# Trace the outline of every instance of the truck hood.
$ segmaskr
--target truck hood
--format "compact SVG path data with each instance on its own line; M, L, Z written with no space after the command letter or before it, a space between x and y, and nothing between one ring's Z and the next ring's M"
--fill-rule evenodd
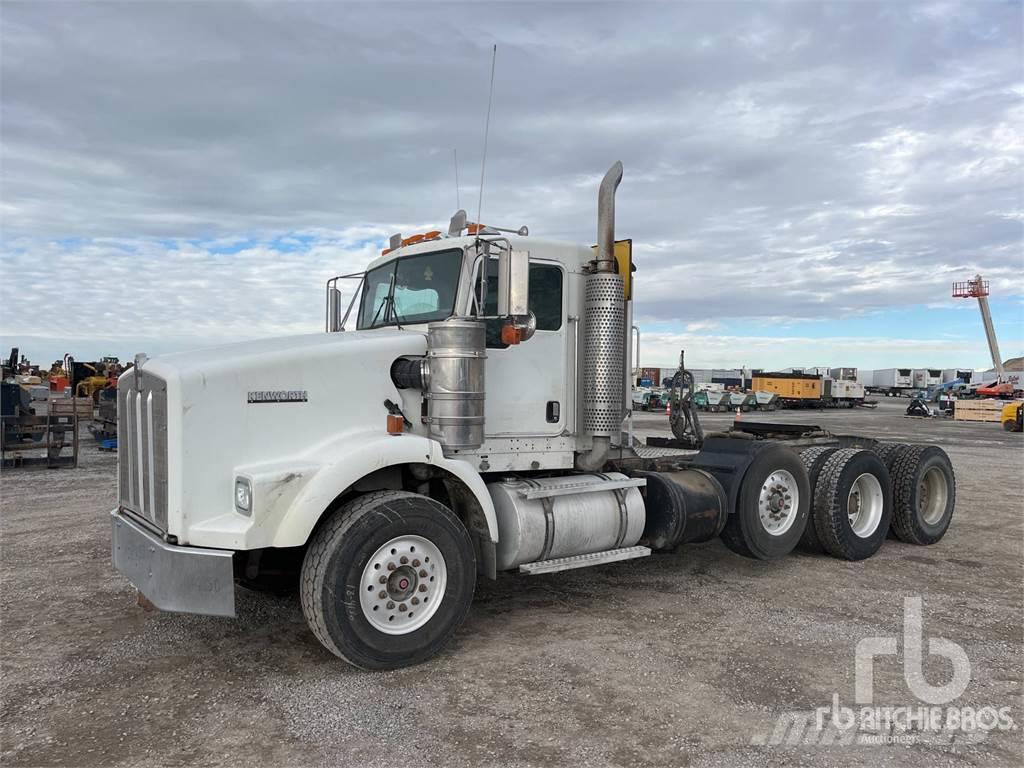
M424 332L386 328L372 330L313 334L272 338L208 347L192 351L162 355L146 362L143 368L162 377L186 377L196 374L214 375L242 368L255 368L272 370L280 366L292 366L309 361L345 356L394 351L398 354L423 354L426 347Z
M189 528L211 518L233 514L233 481L238 473L281 462L313 467L322 462L326 445L352 434L351 440L386 429L385 400L402 403L401 394L390 378L391 363L400 356L426 354L426 336L423 330L379 329L375 330L287 337L235 344L152 358L141 365L143 381L154 376L166 382L169 531L187 541ZM134 376L130 373L119 382L119 388L131 387ZM418 406L410 402L406 409L418 415Z

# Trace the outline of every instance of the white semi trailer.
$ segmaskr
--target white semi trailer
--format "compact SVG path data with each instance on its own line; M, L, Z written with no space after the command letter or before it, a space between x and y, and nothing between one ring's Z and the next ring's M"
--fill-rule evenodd
M329 283L327 332L145 359L118 381L118 506L112 513L113 563L158 609L234 616L236 583L258 584L296 565L302 608L313 633L330 652L364 669L388 669L423 661L443 648L469 611L476 581L508 570L525 577L635 558L720 536L731 549L750 558L775 559L802 545L854 561L874 554L891 528L905 541L927 545L943 537L953 511L956 484L942 449L817 435L801 454L777 440L728 435L704 438L701 451L635 449L621 436L630 413L631 258L614 247L614 195L623 171L617 162L600 184L597 249L512 235L454 216L448 231L398 238L358 276L357 298L342 317L336 278Z
M888 369L874 369L870 387L872 391L892 396L899 396L908 393L913 387L913 369L907 368L892 368Z
M942 373L941 369L913 369L912 374L913 388L927 390L939 385L942 383Z

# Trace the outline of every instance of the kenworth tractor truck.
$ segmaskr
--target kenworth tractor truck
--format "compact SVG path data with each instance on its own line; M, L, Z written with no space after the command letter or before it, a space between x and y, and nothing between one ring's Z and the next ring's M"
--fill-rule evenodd
M514 232L468 222L459 210L447 231L392 237L390 246L359 275L336 277L327 283L327 332L225 346L149 359L142 354L118 382L118 506L112 513L114 566L159 610L234 616L236 583L260 585L295 565L303 611L315 636L328 650L361 669L389 669L424 661L444 647L469 611L477 580L513 570L519 578L637 558L718 537L739 555L767 560L782 557L799 545L853 561L871 556L892 529L905 543L932 544L944 535L953 512L956 483L942 449L787 429L703 435L700 450L642 447L624 436L631 433L632 260L628 241L615 243L614 200L623 167L617 162L600 183L597 248L531 239L525 228ZM341 278L359 281L343 316Z

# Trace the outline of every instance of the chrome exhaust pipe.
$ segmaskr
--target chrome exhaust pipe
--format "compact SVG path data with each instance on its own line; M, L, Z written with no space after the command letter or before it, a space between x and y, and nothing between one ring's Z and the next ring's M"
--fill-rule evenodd
M598 251L596 267L596 271L601 273L616 272L616 267L614 254L615 232L615 194L623 176L623 166L621 161L616 161L606 173L599 187L598 200Z

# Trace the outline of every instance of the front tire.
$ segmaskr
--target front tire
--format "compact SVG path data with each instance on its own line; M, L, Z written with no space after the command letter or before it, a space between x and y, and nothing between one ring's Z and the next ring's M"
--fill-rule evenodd
M726 546L741 556L764 560L778 559L790 553L800 541L807 523L810 509L811 494L807 472L798 455L789 449L778 445L771 445L758 452L743 478L736 509L729 517L721 536Z
M463 523L443 504L427 497L403 491L373 491L343 505L313 536L302 566L301 604L309 626L325 648L354 666L369 670L387 670L420 663L435 655L446 645L469 611L475 587L476 567L473 545Z

